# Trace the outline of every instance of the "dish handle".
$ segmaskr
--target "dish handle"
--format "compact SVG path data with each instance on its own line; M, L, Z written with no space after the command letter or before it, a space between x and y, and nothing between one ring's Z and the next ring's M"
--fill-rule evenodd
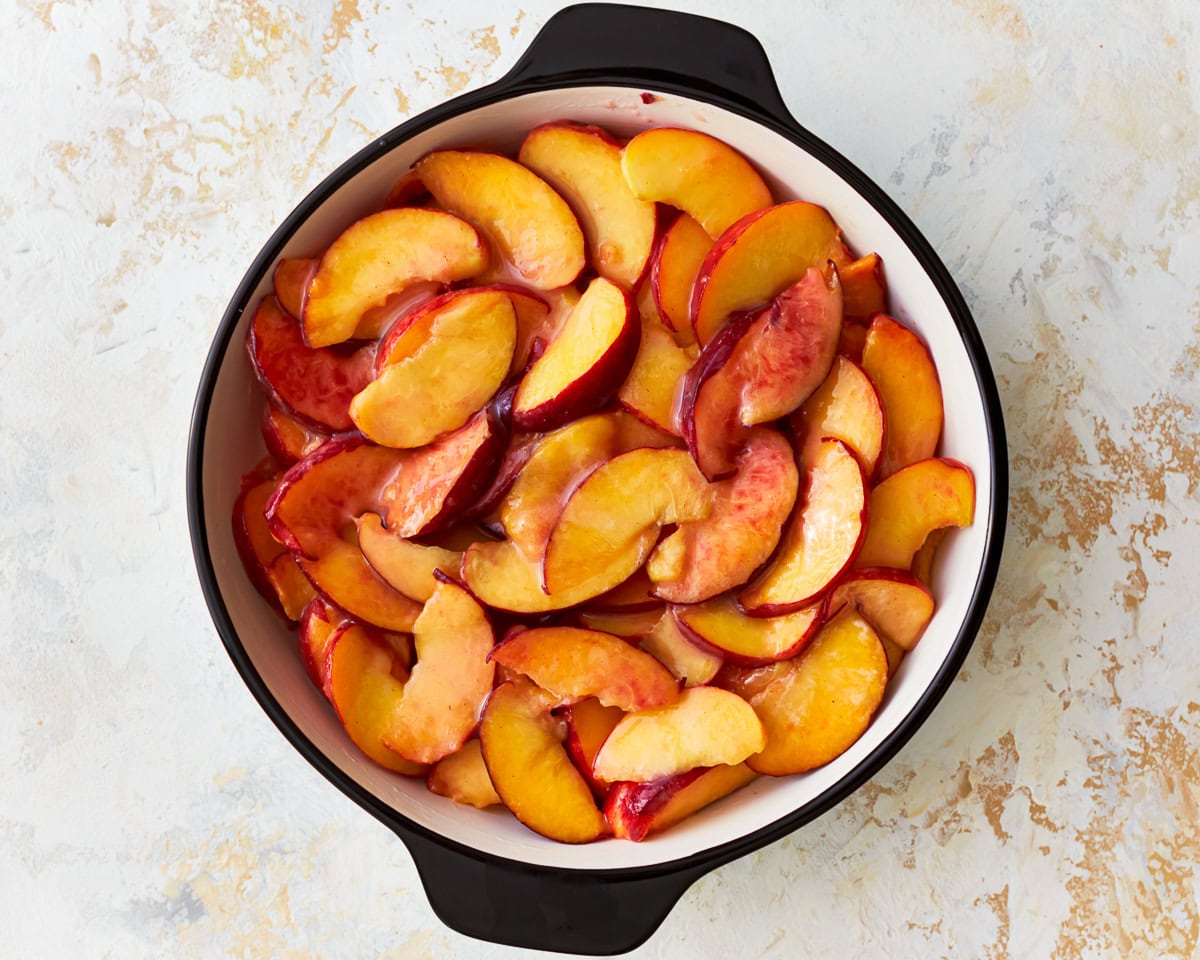
M707 866L686 865L682 870L653 876L627 876L545 868L456 851L409 831L399 834L412 855L431 906L441 921L451 928L472 938L524 948L590 955L614 955L632 950L652 935L687 888L707 871Z
M649 86L669 85L690 89L705 97L730 100L744 108L789 126L796 125L780 94L770 63L760 41L744 29L718 20L687 13L608 3L586 3L564 8L549 19L512 70L495 86L534 89L544 86L562 86L563 78L591 83L642 81Z

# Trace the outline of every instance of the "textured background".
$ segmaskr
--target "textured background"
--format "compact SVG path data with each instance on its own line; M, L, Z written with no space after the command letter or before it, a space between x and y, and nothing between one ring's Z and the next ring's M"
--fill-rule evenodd
M699 881L636 957L1054 957L1191 957L1199 947L1200 611L1195 593L1200 333L1200 8L1188 0L1141 2L778 0L737 6L737 20L764 40L794 114L887 188L943 254L974 310L999 378L1010 437L1014 489L1003 569L988 619L962 674L930 721L887 769L840 807L795 835ZM203 357L227 298L261 241L328 169L402 119L504 72L559 3L442 3L86 2L0 3L5 120L0 157L0 268L6 306L0 313L0 691L0 893L3 957L510 957L515 951L466 940L438 925L402 845L319 777L286 744L249 696L218 643L196 584L186 531L183 473L187 420ZM705 1L688 8L719 16L727 4Z

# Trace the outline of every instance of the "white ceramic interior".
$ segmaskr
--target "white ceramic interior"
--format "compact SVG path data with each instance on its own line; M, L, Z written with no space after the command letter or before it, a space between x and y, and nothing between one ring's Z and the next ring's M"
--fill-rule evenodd
M934 585L938 609L918 647L904 660L870 729L850 750L828 766L808 774L780 779L764 778L664 833L639 844L616 840L571 847L536 836L503 810L478 811L428 793L423 782L395 776L371 764L350 743L327 703L307 679L298 657L296 637L264 603L244 575L230 532L230 515L241 475L264 454L258 423L262 401L243 348L250 310L244 313L218 374L205 433L202 482L207 534L217 581L230 615L255 669L307 738L351 778L406 817L439 834L489 854L553 867L610 868L643 866L675 860L733 840L776 821L834 787L859 764L908 716L947 658L965 616L982 566L993 480L984 407L969 358L951 316L929 276L887 221L836 173L786 139L756 123L699 101L663 92L654 104L643 104L639 89L596 85L528 94L458 115L392 149L337 190L289 241L283 255L302 256L319 251L356 217L378 209L391 183L421 155L436 148L470 144L514 152L525 132L543 122L562 118L598 124L626 137L650 126L687 126L719 136L753 160L781 198L804 198L827 206L856 252L877 251L884 259L894 313L923 336L936 361L946 400L942 455L958 458L975 470L978 510L974 526L951 535L940 552ZM268 270L250 304L271 289Z

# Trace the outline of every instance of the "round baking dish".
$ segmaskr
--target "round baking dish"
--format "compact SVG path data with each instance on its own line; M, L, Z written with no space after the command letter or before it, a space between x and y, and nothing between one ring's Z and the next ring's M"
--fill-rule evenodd
M249 690L295 748L335 786L396 833L409 849L438 917L459 932L495 942L576 953L609 954L630 950L651 934L687 887L705 872L783 837L844 799L889 760L928 716L956 675L982 620L999 564L1007 503L1007 451L995 382L977 329L957 288L937 255L899 208L859 170L796 123L784 106L762 46L744 30L697 16L619 5L584 4L555 14L505 78L426 112L384 135L335 170L275 231L240 282L216 333L199 385L190 434L187 483L190 530L199 577L218 632ZM585 846L567 846L536 836L509 816L454 804L370 763L352 746L332 711L304 674L293 636L256 593L242 569L228 523L241 474L262 455L257 389L243 349L250 308L270 288L272 267L283 256L304 256L327 245L349 222L378 208L393 181L424 153L467 143L513 152L528 129L555 118L597 124L626 137L650 126L687 126L717 135L752 159L779 197L802 197L827 206L857 252L878 251L886 265L893 311L922 335L935 358L947 402L941 453L971 465L978 485L975 523L946 540L934 575L938 610L918 647L904 660L870 729L849 751L827 766L802 776L758 781L644 844L609 839Z

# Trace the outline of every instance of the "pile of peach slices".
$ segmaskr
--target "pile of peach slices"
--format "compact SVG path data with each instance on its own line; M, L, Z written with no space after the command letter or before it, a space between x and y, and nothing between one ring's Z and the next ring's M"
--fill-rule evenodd
M692 130L651 128L623 144L597 127L554 122L529 132L516 157L452 148L429 153L398 181L377 211L352 224L313 259L282 259L249 327L248 354L267 398L262 427L269 456L245 478L232 521L248 574L266 598L299 627L300 657L356 746L374 762L401 775L425 777L430 791L479 807L501 803L533 831L562 842L644 838L759 777L802 773L834 760L866 730L893 674L934 613L930 568L943 529L972 523L975 481L966 465L936 456L944 416L938 373L922 340L886 313L887 292L879 256L854 257L825 208L805 201L778 202L752 165L726 143Z

